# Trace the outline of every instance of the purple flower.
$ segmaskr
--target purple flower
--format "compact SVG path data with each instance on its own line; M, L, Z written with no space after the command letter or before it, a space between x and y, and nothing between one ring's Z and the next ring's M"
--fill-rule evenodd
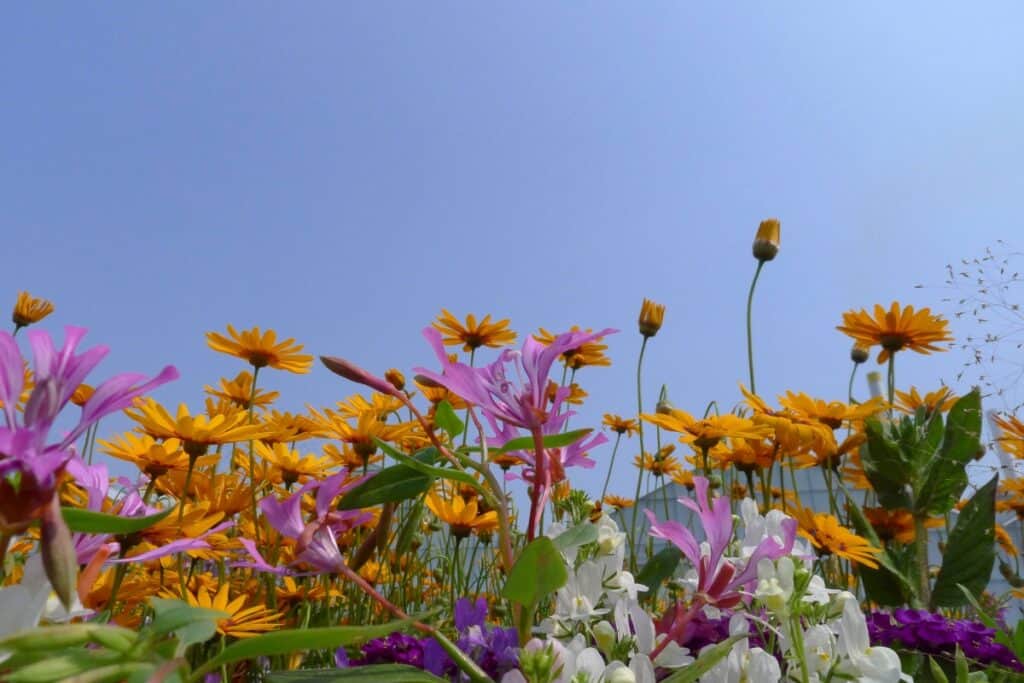
M0 498L4 501L0 513L0 524L13 528L23 528L37 517L38 509L53 496L58 475L75 455L72 446L79 436L104 416L129 406L135 398L177 377L179 372L172 366L166 366L153 380L134 373L119 374L99 385L83 407L77 424L58 441L47 443L51 428L77 388L109 352L107 347L101 345L77 354L77 349L86 332L83 328L67 326L64 346L57 349L47 331L31 330L28 336L33 355L33 373L35 385L27 400L20 420L16 409L24 384L24 362L13 336L0 331L0 399L4 423L0 428ZM19 478L14 487L9 479L13 474Z
M970 620L950 620L941 614L920 610L900 608L890 612L873 612L868 619L869 636L872 643L934 655L953 657L958 646L965 656L983 665L993 664L1018 671L1024 669L1009 648L995 640L995 631L979 622Z
M502 422L531 431L541 428L554 415L546 410L546 390L548 374L553 363L562 353L577 348L583 344L616 332L613 328L594 333L570 332L558 336L550 345L545 346L529 335L520 351L505 350L493 364L477 368L449 360L443 346L441 335L433 326L423 329L423 335L432 346L442 366L442 373L415 367L416 372L446 388Z
M671 541L690 561L698 572L697 597L705 604L723 608L732 608L741 601L746 586L756 579L757 565L761 559L775 559L791 552L796 533L796 521L788 518L781 523L785 534L781 543L767 534L745 561L727 559L724 555L732 536L732 518L729 501L721 496L710 500L708 495L709 483L705 477L694 477L696 501L686 498L678 499L682 504L697 513L705 533L708 549L705 553L691 531L679 522L670 520L659 523L653 511L645 510L651 524L650 531L651 536Z

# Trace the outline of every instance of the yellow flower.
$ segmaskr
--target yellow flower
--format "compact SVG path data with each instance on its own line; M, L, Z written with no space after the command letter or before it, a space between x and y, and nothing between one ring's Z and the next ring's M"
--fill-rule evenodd
M293 450L283 443L276 443L272 446L268 446L258 441L255 444L256 451L269 463L280 471L284 485L289 486L297 481L305 482L311 477L321 477L327 474L331 464L328 457L317 457L311 454L304 456L297 450Z
M298 415L288 412L281 412L274 410L269 410L261 414L259 418L260 423L264 426L266 433L259 437L261 441L268 444L280 442L293 442L307 440L315 437L319 431L319 427L313 419L305 415Z
M404 374L396 368L391 368L385 372L384 376L387 381L399 391L404 390L406 382Z
M563 400L566 404L575 405L582 405L584 400L589 395L586 391L579 387L578 383L575 382L568 385L568 393L564 396ZM556 398L559 390L563 388L552 380L548 382L546 389L545 396L548 402L554 404Z
M32 297L27 291L23 291L18 294L17 300L12 313L12 320L17 329L40 321L50 314L54 311L54 306L50 301L40 298Z
M1004 527L997 522L994 527L995 536L995 540L1006 555L1011 558L1016 558L1018 555L1018 550L1010 535Z
M1006 451L1017 458L1024 459L1024 423L1020 419L1013 415L995 416L995 422L1001 431L1001 434L995 439Z
M368 412L374 414L379 420L384 421L390 415L399 411L404 405L401 400L396 397L383 394L376 392L372 392L369 402L363 395L356 394L343 401L336 402L341 415L346 418L357 418L361 415Z
M256 636L266 632L273 631L281 626L282 614L267 609L263 604L245 606L251 595L245 594L230 601L229 594L230 585L224 582L215 595L211 595L208 589L201 586L195 592L187 591L184 597L190 606L217 610L225 613L229 616L217 621L217 631L223 635L242 639ZM166 597L181 597L175 592L165 590L162 594Z
M932 314L929 307L916 311L909 304L901 310L898 302L893 301L888 312L880 305L875 305L873 315L866 310L848 311L843 314L843 325L836 328L858 342L868 345L882 345L882 350L878 357L878 362L883 363L889 359L890 355L904 349L909 349L926 355L934 351L945 351L949 349L939 345L953 340L944 317Z
M752 439L757 440L771 436L772 430L762 425L757 425L751 420L728 413L721 415L714 415L698 420L685 411L672 408L666 413L642 414L641 418L645 421L655 424L668 431L680 433L680 443L690 443L700 449L710 449L725 437Z
M191 416L185 404L180 404L176 416L172 417L162 405L150 398L143 398L136 402L135 410L127 409L124 413L137 422L141 431L156 439L181 439L184 449L190 456L204 455L210 445L238 442L260 437L266 430L260 424L247 425L247 415L241 411L230 416L220 415L210 418L204 415Z
M638 327L641 334L646 338L655 336L662 326L665 312L665 306L644 298L642 304L638 320Z
M324 455L332 460L335 464L350 470L355 470L374 464L383 460L383 456L379 454L373 454L368 459L361 456L348 444L342 444L341 448L333 444L325 444L323 448Z
M865 516L874 529L880 540L884 543L891 541L901 544L909 544L913 542L916 534L914 520L910 511L905 509L890 510L882 507L863 507ZM926 528L935 528L943 526L944 522L941 518L931 518L925 521Z
M608 349L607 345L599 343L602 338L598 338L593 341L584 343L577 347L564 352L560 357L563 363L572 370L577 370L589 366L611 366L611 360L603 353ZM558 336L541 327L538 333L533 338L546 346L552 344ZM582 331L578 325L573 325L570 331L577 332ZM591 333L593 329L587 328L584 332Z
M516 333L509 329L509 319L504 319L491 323L491 315L486 315L478 324L474 314L468 314L464 325L446 309L442 309L442 313L434 323L433 327L443 334L442 341L444 345L451 346L462 344L464 351L470 352L482 346L496 348L513 343L516 339Z
M340 414L328 409L321 412L309 408L313 419L321 431L321 436L340 440L350 445L361 458L368 459L377 452L376 440L395 441L407 435L412 429L411 423L397 423L391 426L383 422L371 411L360 413L354 427Z
M638 424L636 420L623 418L613 414L605 413L603 420L603 425L612 431L618 434L630 437L638 431Z
M711 459L717 461L723 469L731 465L741 472L754 472L760 470L766 470L773 465L776 454L776 449L773 443L762 440L740 439L733 439L728 442L728 447L723 443L710 450L709 455Z
M494 531L498 525L497 512L492 510L478 515L478 508L476 496L467 502L461 495L446 492L443 497L436 489L429 492L426 499L426 505L436 517L448 525L453 536L457 538L465 538L472 532L483 532Z
M780 220L773 218L762 220L757 231L752 249L754 257L760 261L769 261L774 259L779 251L780 243Z
M824 424L833 430L840 428L845 424L858 423L884 409L884 405L880 399L873 399L861 404L847 404L840 401L826 401L822 399L813 398L802 392L798 393L787 391L785 396L779 396L779 402L782 407L788 409L794 416L807 420L813 420Z
M74 391L70 399L73 404L79 407L83 407L92 396L94 392L94 388L88 384L82 383Z
M609 494L603 498L603 504L619 509L624 509L633 507L635 503L633 499L623 497Z
M143 472L151 478L157 478L171 471L187 471L189 464L189 458L182 448L181 440L177 438L168 438L160 443L150 436L145 434L138 436L131 433L124 433L120 439L112 441L97 440L103 451L115 458L133 463ZM196 459L196 466L200 467L216 463L219 456L213 455Z
M929 415L937 411L942 412L948 412L959 398L953 394L949 387L941 387L934 391L921 395L915 387L911 387L909 392L895 390L895 407L902 412L913 415L922 406Z
M648 453L642 453L634 458L634 465L641 469L649 472L656 477L661 477L666 475L672 477L683 468L680 462L672 455L662 449L656 457Z
M265 391L258 388L254 397L252 393L253 385L253 375L247 371L241 371L232 381L222 377L219 389L208 385L203 388L207 394L229 401L244 410L248 410L250 406L250 400L252 396L252 405L261 408L268 406L279 397L279 392L273 391Z
M790 513L797 520L799 533L806 538L823 554L832 554L873 569L878 569L878 564L874 557L882 552L882 549L873 546L866 539L855 534L841 525L836 517L830 514L814 512L807 508L797 508Z
M694 475L692 470L685 470L681 469L671 475L672 482L684 487L689 491L693 491L695 486L694 481Z
M271 329L262 334L259 327L238 332L229 324L227 328L230 339L216 332L207 332L208 345L214 350L246 360L255 368L270 367L300 374L308 373L312 364L313 356L299 353L304 347L291 338L278 343L276 333Z

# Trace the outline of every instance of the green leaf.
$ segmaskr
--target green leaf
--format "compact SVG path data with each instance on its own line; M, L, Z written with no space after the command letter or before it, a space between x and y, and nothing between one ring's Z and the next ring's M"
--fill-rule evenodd
M4 674L6 683L46 683L64 681L74 676L96 669L118 664L122 658L121 654L107 650L85 649L77 649L57 653L42 660L20 667L15 670Z
M450 403L446 400L442 400L435 408L434 421L436 425L449 434L453 439L463 433L465 429L465 425L462 421L456 414Z
M990 579L996 555L994 534L995 512L995 499L998 482L998 474L976 492L960 513L947 542L942 565L932 593L931 606L955 607L965 604L965 599L957 584L961 584L976 596L980 595Z
M857 533L865 538L875 547L883 548L883 552L875 557L880 565L879 569L875 570L862 566L859 571L865 583L865 588L870 598L884 605L899 605L909 602L917 594L913 583L889 550L884 548L873 527L867 519L861 507L853 499L849 491L841 482L837 482L847 500L847 508Z
M150 602L155 612L155 617L147 628L156 635L165 635L197 622L209 622L215 624L218 620L227 618L231 615L219 610L191 606L182 600L156 598L152 598Z
M74 532L124 535L138 532L146 529L167 517L175 508L169 508L158 513L143 517L125 517L75 508L61 507L62 515L69 529Z
M338 504L338 510L354 510L417 497L429 489L433 481L433 477L402 464L386 467L347 492Z
M673 674L664 679L660 683L695 683L697 679L704 675L729 654L734 644L746 638L746 635L733 635L727 639L708 648L702 653L694 663L676 670Z
M222 666L233 662L265 656L283 655L295 652L319 649L329 649L361 643L374 638L383 637L412 623L411 619L377 625L325 627L283 630L237 641L229 645L217 655L207 661L193 673L192 680L201 680L203 675Z
M529 606L537 604L542 598L564 586L568 580L568 573L563 559L553 541L544 535L535 539L525 547L509 574L502 592L503 597L522 605Z
M371 683L433 683L446 681L417 667L400 664L381 664L379 665L359 666L346 669L327 669L271 673L267 678L268 683L345 683L352 681Z
M980 445L981 417L980 393L976 389L958 400L950 410L941 446L932 456L920 475L923 482L916 494L914 510L932 515L943 515L950 511L962 494L968 483L966 466L979 452Z
M910 508L912 503L906 489L912 478L910 464L899 444L889 439L885 426L876 419L867 419L865 429L867 441L861 452L861 460L865 473L883 505L890 508Z
M560 551L564 552L596 541L598 537L598 530L596 525L585 521L562 533L553 539L553 543Z
M422 495L413 502L411 508L404 512L400 517L404 520L395 540L395 552L400 556L404 555L409 551L419 529L425 506Z
M939 663L933 657L928 657L929 668L933 679L936 683L949 683L949 680Z
M650 558L639 572L635 579L636 583L647 586L649 590L643 597L653 600L661 584L672 575L680 563L682 556L681 552L675 545L668 545Z
M542 437L542 443L545 448L557 448L567 446L587 436L593 430L589 428L549 435ZM490 450L497 453L524 450L530 451L534 450L534 440L532 436L525 436L516 438L509 441L499 448Z
M383 442L377 442L385 452L403 465L415 470L420 473L436 478L441 478L455 481L472 486L479 491L483 491L481 484L469 473L444 467L430 465L421 456L429 451L436 456L436 450L432 448L426 449L412 458L394 449Z

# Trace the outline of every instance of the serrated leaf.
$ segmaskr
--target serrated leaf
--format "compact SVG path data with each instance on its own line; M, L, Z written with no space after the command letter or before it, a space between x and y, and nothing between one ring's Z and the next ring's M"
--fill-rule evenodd
M864 471L883 505L892 508L909 508L912 502L906 488L912 478L909 463L900 445L888 438L887 431L882 423L875 419L867 419L865 429L867 440L865 445L861 450L861 460Z
M583 438L594 430L588 428L544 436L541 442L545 448L557 448L570 445ZM514 438L497 449L492 449L492 452L500 453L523 450L530 451L534 450L534 440L532 436Z
M283 655L295 652L320 649L331 649L365 642L371 639L382 637L410 625L413 620L409 619L377 625L342 626L283 630L264 634L251 638L236 641L207 661L193 673L193 679L200 679L205 674L216 669L225 664L265 656Z
M529 606L535 605L544 597L564 586L568 580L568 573L563 559L552 540L544 535L535 539L525 547L509 574L502 592L503 597L522 605Z
M586 521L569 529L552 539L554 544L562 553L596 541L598 537L598 531L597 526L587 521Z
M941 445L933 454L920 475L921 485L916 494L914 509L932 515L943 515L950 511L962 494L968 483L966 466L978 453L980 446L981 417L980 394L974 390L958 400L949 412Z
M361 666L344 669L327 669L271 673L267 678L268 683L345 683L352 681L371 683L434 683L446 681L422 669L402 664L382 664L378 665Z
M746 638L746 635L734 635L727 639L705 649L694 663L678 669L660 683L695 683L698 679L709 671L719 662L729 654L734 644Z
M435 424L448 434L453 439L463 433L465 429L464 423L456 414L450 403L446 400L442 400L435 408L434 419Z
M146 529L167 517L175 508L169 508L155 514L143 517L125 517L75 508L62 507L61 512L65 522L71 531L87 533L124 535L138 532Z
M955 607L965 604L966 600L958 585L962 585L976 596L980 595L990 579L996 555L994 531L995 517L995 499L998 482L998 474L976 492L960 513L947 542L942 565L932 593L931 606Z

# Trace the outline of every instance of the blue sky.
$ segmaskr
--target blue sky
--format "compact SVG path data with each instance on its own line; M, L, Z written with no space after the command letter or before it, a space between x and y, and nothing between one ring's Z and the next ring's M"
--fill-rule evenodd
M845 397L849 340L834 330L843 310L894 300L939 306L945 264L1018 234L1024 185L1024 55L1018 41L1024 11L1018 3L523 3L216 3L12 4L0 29L0 68L6 104L0 112L4 285L9 300L22 288L56 301L49 328L72 322L91 328L89 340L113 347L101 374L178 365L183 378L157 396L199 407L203 385L240 370L239 362L206 349L204 331L260 325L297 338L312 352L346 356L375 371L434 363L419 332L441 309L509 317L521 333L579 325L623 329L609 340L614 367L583 370L578 378L592 397L576 425L632 409L638 303L645 295L668 305L665 327L650 347L645 374L650 398L666 382L677 406L700 412L710 399L732 405L745 374L744 297L755 264L748 251L759 219L777 215L783 222L783 251L764 271L754 312L760 389L771 396L791 387L829 398ZM308 376L264 375L287 408L329 404L354 390L320 367ZM964 356L900 357L899 382L932 387L955 374ZM601 467L578 480L588 487L602 478Z

